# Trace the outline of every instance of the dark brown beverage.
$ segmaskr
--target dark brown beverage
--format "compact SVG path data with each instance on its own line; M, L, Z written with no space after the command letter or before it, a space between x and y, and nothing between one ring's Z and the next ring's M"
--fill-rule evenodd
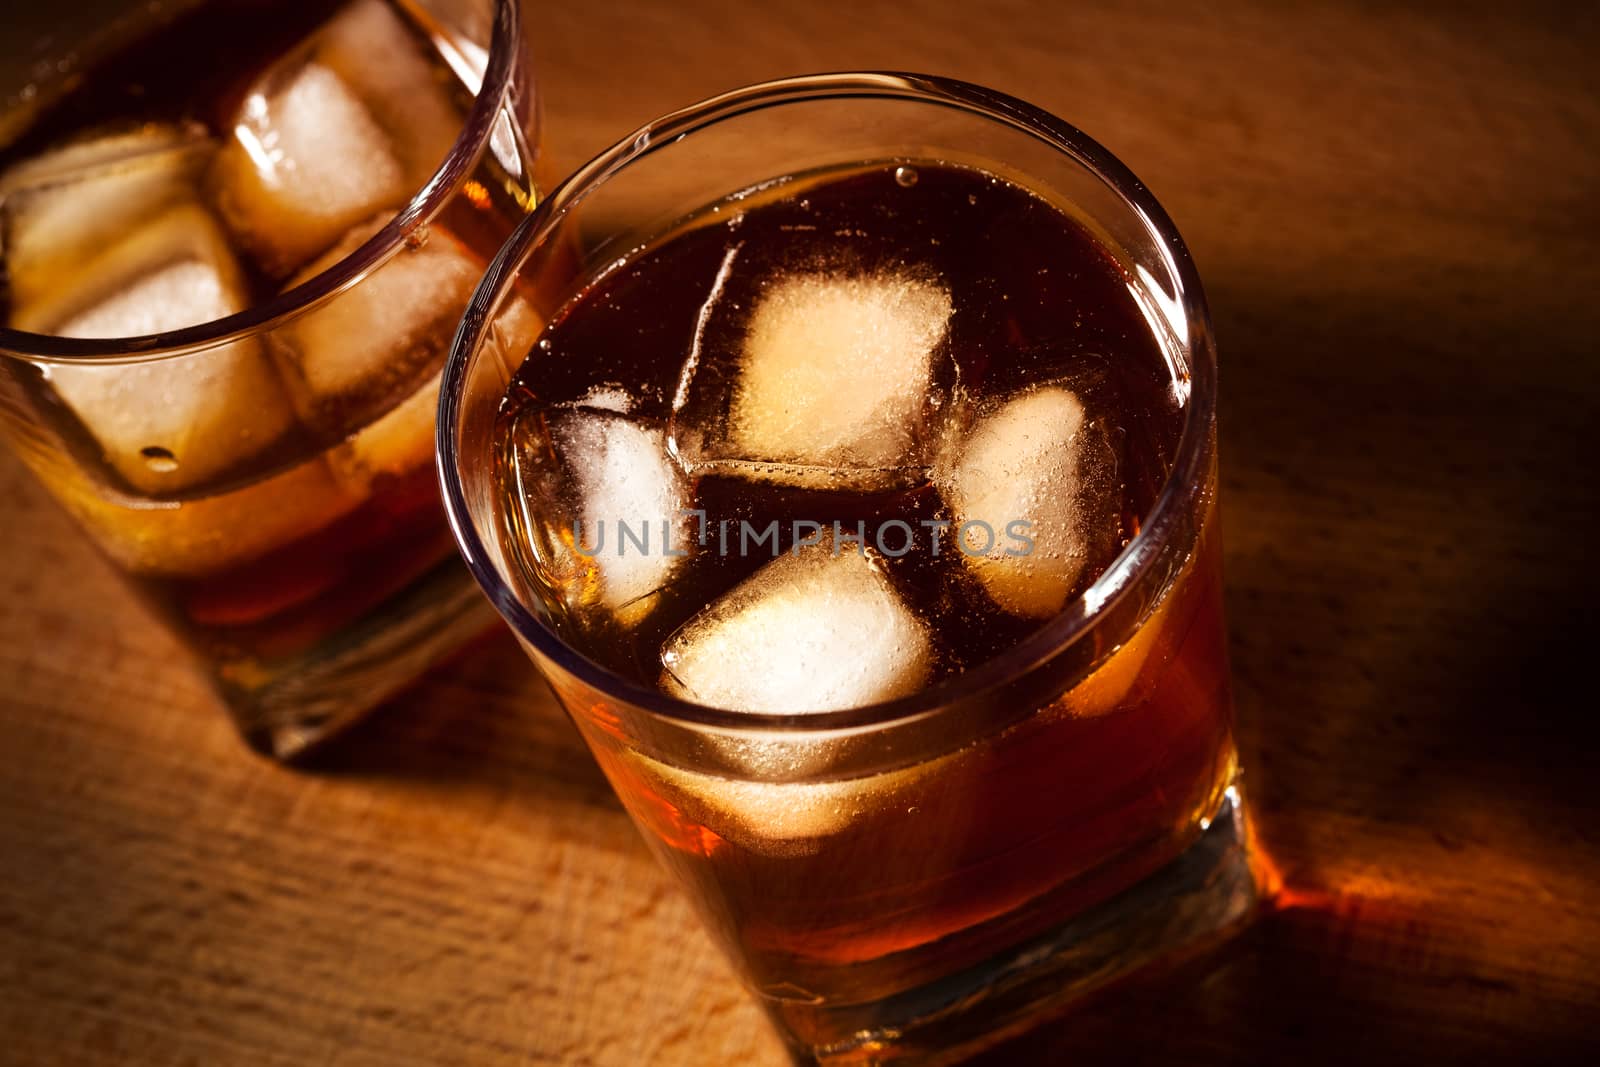
M541 604L571 647L629 681L712 708L796 717L893 700L947 684L1009 652L1074 605L1136 533L1163 485L1182 429L1184 388L1123 264L1072 214L996 176L949 164L904 159L794 177L706 207L616 261L554 316L508 390L498 425L503 540L524 596ZM842 1026L836 1008L882 1000L988 959L1135 883L1192 844L1233 776L1233 755L1214 515L1203 514L1200 544L1157 603L1118 607L1145 622L1122 646L1072 648L1044 673L1064 681L974 701L973 736L935 757L865 774L853 760L865 740L848 736L708 740L691 768L656 760L579 686L564 696L624 802L791 1033L820 1048L874 1024L870 1013Z
M4 360L0 412L21 455L188 640L231 700L247 738L286 754L411 676L406 657L435 657L468 598L438 500L431 455L438 375L453 330L484 265L532 200L531 153L509 118L495 150L485 151L458 193L392 257L337 297L203 353L145 364L98 365ZM0 312L15 331L91 339L167 333L256 309L335 267L387 224L450 155L484 76L484 61L421 5L402 0L222 0L185 6L88 72L0 154Z

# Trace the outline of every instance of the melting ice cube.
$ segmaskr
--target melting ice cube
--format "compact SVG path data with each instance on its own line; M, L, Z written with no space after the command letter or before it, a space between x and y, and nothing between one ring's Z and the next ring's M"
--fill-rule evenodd
M631 627L653 609L659 593L690 548L689 494L683 476L667 455L663 431L631 420L613 409L615 398L604 390L596 406L573 405L524 414L514 435L513 470L523 508L512 520L521 526L543 580L575 613L592 618L599 612Z
M378 481L415 476L433 463L441 365L477 274L473 260L447 236L435 235L426 245L402 252L355 288L271 337L280 369L303 420L324 435L337 434L347 438L326 455L338 484L361 499L371 495ZM514 295L495 317L488 342L504 353L526 353L543 325L526 301Z
M830 537L775 560L688 621L669 639L662 653L662 685L669 693L710 707L768 713L797 713L849 709L909 694L924 684L932 668L932 648L927 626L905 602L876 562L854 547L836 546Z
M959 449L953 468L935 476L954 517L964 562L1000 607L1019 615L1044 619L1062 610L1095 551L1117 534L1115 456L1100 424L1088 418L1078 395L1062 385L1044 385L1015 396L979 420ZM1031 547L1013 534L1012 530L1031 540Z
M134 487L150 493L176 492L209 480L275 442L293 423L288 401L258 341L247 339L192 355L142 364L50 367L49 382L98 441L111 465ZM79 268L71 285L13 307L12 324L21 329L76 337L103 338L167 332L242 311L247 302L238 268L217 225L203 208L189 202L169 208Z
M879 274L860 276L797 274L775 280L756 304L746 325L736 322L737 309L721 306L721 281L708 299L676 400L671 432L676 453L689 470L707 469L781 483L834 489L872 489L900 483L924 472L933 435L928 425L936 356L952 312L951 297L941 284L909 275ZM732 252L723 275L736 264Z
M638 818L670 843L682 837L681 827L663 823L663 818L684 818L757 854L780 858L815 854L829 837L846 831L864 815L906 806L918 790L947 770L953 758L948 756L926 761L909 768L847 780L774 782L728 778L672 767L638 753L627 753L632 769L671 801L671 816L651 806L634 812Z
M432 464L434 455L436 415L441 376L437 372L410 395L326 455L335 478L344 489L362 499L373 494L375 484L385 479L396 479L416 474Z
M436 371L410 394L326 454L338 484L361 499L371 495L376 481L413 476L434 462L435 430L441 374ZM522 354L528 351L543 325L530 306L519 297L512 297L497 315L491 327L492 335L484 344L497 346L497 352ZM442 331L455 328L453 319L435 336L442 345L449 343L450 335ZM433 365L431 357L423 364ZM613 409L626 412L626 406Z
M1111 713L1142 700L1172 654L1172 629L1168 624L1175 599L1169 591L1131 637L1107 656L1089 675L1058 698L1043 714L1091 718Z
M427 56L417 35L402 22L393 4L382 0L356 0L320 32L314 44L316 61L330 69L354 91L392 140L394 152L404 171L409 192L420 189L441 164L461 130L463 115L452 101L451 76L447 68Z
M29 305L69 288L85 262L165 207L195 199L199 177L217 148L204 132L162 124L151 124L129 131L109 133L70 143L16 165L0 177L0 252L3 256L13 305Z
M384 209L394 209L423 186L447 154L460 128L460 114L453 105L445 68L429 62L421 42L383 0L357 0L306 43L266 72L248 91L211 176L212 189L226 222L267 273L283 278L328 247L354 225Z
M326 67L310 61L291 71L276 71L248 93L229 140L219 154L210 181L219 210L235 235L266 273L283 277L333 243L342 233L381 209L397 207L409 192L404 171L386 135L351 89Z
M479 275L479 265L464 247L443 232L433 232L423 244L405 247L352 288L276 331L269 341L300 417L323 434L342 436L411 395L442 363L456 326ZM384 218L360 226L290 282L291 286L335 264L383 226Z

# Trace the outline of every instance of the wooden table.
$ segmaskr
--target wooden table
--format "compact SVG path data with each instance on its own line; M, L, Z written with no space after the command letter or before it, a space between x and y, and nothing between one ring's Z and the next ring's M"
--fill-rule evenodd
M1600 95L1595 11L1456 4L1448 17L1418 3L1045 4L856 0L851 3L562 3L532 9L551 143L562 170L654 114L729 86L781 73L856 67L924 69L984 82L1036 101L1096 135L1144 177L1180 224L1207 280L1223 351L1223 434L1229 603L1245 756L1263 840L1288 881L1281 907L1237 943L1171 973L1140 977L989 1059L993 1063L1596 1062L1600 991L1600 805L1581 725L1592 717L1595 473L1584 447L1596 431L1600 279ZM312 775L280 769L247 753L163 636L7 453L0 477L0 1062L22 1064L776 1064L780 1053L756 1010L644 848L553 701L506 637L490 639L398 701Z

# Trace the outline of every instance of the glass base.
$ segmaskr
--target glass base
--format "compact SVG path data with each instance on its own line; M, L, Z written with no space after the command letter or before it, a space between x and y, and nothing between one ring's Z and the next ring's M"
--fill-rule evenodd
M1242 796L1236 779L1198 839L1183 853L1140 883L1047 933L982 964L933 983L881 1001L835 1007L807 1006L803 1028L811 1040L802 1038L778 1004L768 1001L769 1012L796 1063L826 1065L914 1062L920 1065L955 1063L1044 1021L1087 993L1154 960L1199 951L1238 931L1253 918L1261 895Z
M299 758L363 717L465 643L497 623L495 611L461 563L452 554L374 612L291 660L275 662L260 684L245 685L219 678L216 683L244 741L261 754L284 762Z

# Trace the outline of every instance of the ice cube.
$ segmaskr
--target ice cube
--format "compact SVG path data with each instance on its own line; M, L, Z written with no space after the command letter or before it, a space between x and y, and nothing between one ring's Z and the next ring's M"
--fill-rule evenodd
M308 42L265 73L248 91L211 180L225 219L267 273L279 278L289 275L364 218L397 207L423 187L447 155L461 129L462 113L453 102L447 68L428 59L422 42L384 0L360 0L347 6Z
M773 280L756 304L745 327L734 322L738 309L721 306L721 281L708 299L676 399L671 432L675 453L691 472L704 469L787 484L834 489L874 489L907 481L925 473L933 435L929 420L936 358L952 312L951 297L942 284L908 274L839 275L799 273ZM730 253L721 279L736 262Z
M436 373L409 396L380 417L328 453L328 461L336 479L348 492L363 498L370 496L379 482L413 476L431 466L434 456L436 415L441 374Z
M1079 718L1093 718L1119 710L1139 701L1172 653L1171 610L1176 599L1169 591L1129 639L1109 654L1090 674L1060 697L1042 715L1067 715Z
M218 155L209 182L219 210L235 236L269 275L284 277L335 242L347 230L382 209L395 209L412 190L388 137L355 93L329 68L310 60L291 70L275 69L248 92L229 139Z
M661 685L671 694L709 707L767 713L800 713L847 709L907 695L923 685L931 672L933 652L927 625L903 600L876 560L858 549L826 538L773 561L689 620L668 641L663 651Z
M343 436L416 393L417 387L441 366L455 329L481 271L478 262L460 244L443 232L433 231L423 243L406 246L353 287L274 332L269 342L298 413L308 425L327 436ZM294 285L336 263L383 226L381 217L360 226L288 284Z
M432 466L435 449L435 430L441 374L436 371L412 392L327 454L335 477L347 491L363 498L370 496L379 482L415 477ZM499 345L502 352L517 352L517 359L527 352L542 326L531 307L519 297L513 297L494 320L492 343ZM452 317L436 336L442 346L448 342L456 320ZM613 410L627 412L626 404Z
M906 769L854 779L780 782L727 778L671 766L637 753L628 753L629 769L647 782L653 791L664 795L670 804L635 810L633 814L669 844L684 841L704 848L702 835L684 833L685 826L709 829L712 833L756 854L773 857L793 857L815 854L830 837L846 831L866 814L902 807L948 766L951 757L936 758ZM624 797L632 800L632 791L624 791Z
M449 152L462 127L464 116L453 102L448 68L426 56L418 36L403 23L392 4L381 0L355 0L319 33L314 46L316 59L351 87L392 140L395 153L405 172L409 192L421 189Z
M979 420L963 443L951 470L936 473L936 481L951 509L964 562L1001 608L1024 617L1045 618L1060 612L1098 548L1116 536L1118 519L1114 502L1116 459L1101 423L1088 418L1083 404L1073 391L1061 385L1044 385L1022 392Z
M67 287L84 262L164 207L195 199L198 179L217 148L204 132L165 124L151 124L127 131L101 134L67 144L16 165L0 177L0 257L4 262L13 305L29 305Z
M251 338L180 358L128 365L52 365L47 372L50 383L98 442L111 466L134 488L153 494L179 492L216 477L277 441L294 421L286 396L259 343ZM78 269L72 285L14 306L11 324L21 329L76 337L101 338L160 333L213 320L243 310L247 301L238 269L219 227L202 207L189 203L169 208Z
M690 497L683 476L667 455L663 429L636 422L611 410L570 405L523 414L514 433L513 464L522 510L512 518L524 529L540 577L578 618L590 621L608 617L632 627L653 609L660 592L691 547Z

